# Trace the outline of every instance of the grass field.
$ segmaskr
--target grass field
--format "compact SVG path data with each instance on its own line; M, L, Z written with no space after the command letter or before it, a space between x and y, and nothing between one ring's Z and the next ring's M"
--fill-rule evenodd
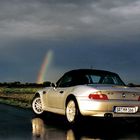
M6 104L20 107L25 108L31 108L31 103L34 95L37 90L42 89L40 88L7 88L1 87L0 90L0 103L2 103Z

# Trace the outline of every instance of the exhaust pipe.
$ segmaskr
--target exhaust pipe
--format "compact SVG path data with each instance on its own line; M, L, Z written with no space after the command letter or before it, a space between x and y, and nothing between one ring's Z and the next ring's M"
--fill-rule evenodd
M105 113L104 116L106 118L112 118L113 116L113 114L111 113Z

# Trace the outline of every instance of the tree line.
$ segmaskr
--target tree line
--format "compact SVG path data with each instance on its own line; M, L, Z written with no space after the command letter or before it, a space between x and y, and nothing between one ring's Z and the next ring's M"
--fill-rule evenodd
M18 81L14 81L16 82L6 82L0 83L0 87L18 87L16 88L20 87L18 88L25 87L47 87L51 85L51 82L47 81L44 82L39 84L37 83L31 83L25 82L27 83L22 83Z

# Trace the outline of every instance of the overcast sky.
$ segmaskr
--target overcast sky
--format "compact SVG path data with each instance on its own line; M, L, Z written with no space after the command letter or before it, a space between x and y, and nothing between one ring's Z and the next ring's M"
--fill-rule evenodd
M36 82L37 76L46 54L50 50L54 53L46 75L46 81L51 81L55 82L66 71L77 68L92 68L112 71L118 73L125 83L131 83L129 82L140 84L140 0L0 0L0 82L10 82L14 81L29 82Z

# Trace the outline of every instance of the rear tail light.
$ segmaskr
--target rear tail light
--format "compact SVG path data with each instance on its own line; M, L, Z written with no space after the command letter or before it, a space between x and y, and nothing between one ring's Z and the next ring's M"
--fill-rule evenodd
M101 92L94 92L96 93L89 94L88 98L89 96L89 99L100 100L108 100L108 98L106 94L102 94Z
M140 97L139 95L138 101L140 101Z

